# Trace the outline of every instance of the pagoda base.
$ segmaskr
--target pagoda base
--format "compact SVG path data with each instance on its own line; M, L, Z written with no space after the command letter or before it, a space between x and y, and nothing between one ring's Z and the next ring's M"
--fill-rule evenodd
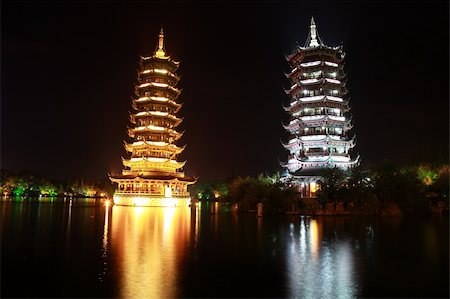
M162 197L145 195L133 194L115 194L113 198L115 205L126 206L136 206L159 207L189 207L191 201L191 197Z

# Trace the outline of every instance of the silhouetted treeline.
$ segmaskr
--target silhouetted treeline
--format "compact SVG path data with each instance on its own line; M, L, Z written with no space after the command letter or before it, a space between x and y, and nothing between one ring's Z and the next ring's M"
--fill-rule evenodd
M328 205L332 204L336 207L339 203L353 214L380 214L382 210L394 203L405 213L417 213L428 212L437 203L444 204L448 210L449 184L449 177L450 169L448 164L434 165L428 164L400 167L388 161L384 161L379 165L364 168L360 167L347 171L336 168L324 169L321 173L320 187L316 198L312 199L301 198L298 190L288 181L281 180L279 173L272 176L262 174L257 177L238 177L226 182L198 182L193 189L193 197L202 200L216 200L228 203L231 205L238 204L239 210L243 211L254 210L259 202L263 203L265 212L279 213L295 210L307 210L312 211L323 210Z
M75 179L59 180L45 177L33 172L24 172L16 173L2 168L0 175L0 193L4 196L29 197L47 196L50 197L58 196L79 197L103 197L113 195L114 187L109 181Z

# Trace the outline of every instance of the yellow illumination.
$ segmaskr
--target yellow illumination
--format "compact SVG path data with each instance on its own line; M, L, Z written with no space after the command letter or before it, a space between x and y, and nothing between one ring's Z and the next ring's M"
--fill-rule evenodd
M314 261L317 261L319 250L319 244L321 240L320 239L319 233L318 224L316 219L311 219L310 226L310 237L311 253L313 257Z
M150 99L157 101L165 102L169 100L168 99L167 97L150 97Z
M150 85L150 83L144 83L139 86L140 87L145 87Z
M127 298L176 298L181 296L179 284L181 270L179 261L182 260L187 248L193 240L191 238L191 229L194 225L190 216L190 209L158 208L153 209L139 208L128 208L116 206L112 209L110 233L110 239L111 252L115 252L115 267L120 276L117 287L119 291L118 297Z
M168 72L167 70L163 69L154 69L154 72L165 74L169 73Z
M169 85L165 83L161 83L153 82L152 83L153 86L162 87L166 87Z
M148 112L153 115L163 116L167 116L169 113L167 112L153 111Z
M317 191L318 187L316 182L311 182L310 185L310 191L311 193L315 193Z
M134 130L139 131L141 131L147 129L158 131L164 131L168 129L166 128L158 126L150 125L148 126L140 126L135 128Z

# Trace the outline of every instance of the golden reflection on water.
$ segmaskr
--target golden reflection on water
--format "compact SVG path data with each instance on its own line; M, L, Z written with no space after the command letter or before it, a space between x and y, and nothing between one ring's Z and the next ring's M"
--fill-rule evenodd
M150 298L179 297L178 280L178 268L190 242L191 224L191 213L196 213L189 208L161 207L150 208L146 207L129 207L113 206L111 218L112 221L110 246L111 253L118 258L116 264L118 268L120 296L126 298ZM194 229L197 229L197 225L194 221Z

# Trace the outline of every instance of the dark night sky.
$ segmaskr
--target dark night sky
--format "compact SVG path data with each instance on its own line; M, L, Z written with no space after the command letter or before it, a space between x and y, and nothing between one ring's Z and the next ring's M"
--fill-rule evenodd
M234 175L251 175L278 170L278 159L284 160L288 156L279 141L286 136L280 122L287 117L280 105L288 99L283 90L290 85L283 74L289 70L283 56L294 50L297 40L302 46L307 36L310 18L314 15L321 38L329 45L343 45L347 54L345 67L357 140L356 151L360 153L364 164L381 162L384 158L401 163L424 161L448 161L449 139L449 33L448 2L372 2L360 5L357 1L337 4L305 2L285 2L276 5L268 2L223 2L219 5L200 2L188 5L129 4L111 3L79 4L72 2L61 4L54 2L42 4L3 2L1 8L1 167L17 171L28 170L59 178L77 177L106 178L108 172L121 171L121 156L125 155L122 140L126 138L126 127L140 54L149 56L155 48L160 27L163 21L166 37L166 49L173 58L181 61L180 69L183 107L179 114L186 117L181 127L187 131L179 143L188 145L180 159L188 159L186 174L204 179L222 179Z

